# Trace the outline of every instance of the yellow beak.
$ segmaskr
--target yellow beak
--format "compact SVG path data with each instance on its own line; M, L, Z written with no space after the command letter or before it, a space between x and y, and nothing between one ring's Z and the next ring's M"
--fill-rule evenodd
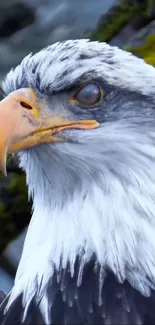
M18 152L25 149L31 148L38 145L42 143L49 143L59 141L65 141L60 137L54 135L58 134L61 130L72 128L87 129L92 129L98 127L99 125L98 121L92 120L68 121L59 116L50 117L46 118L42 118L40 114L41 110L38 106L36 95L32 89L24 88L13 92L0 102L0 169L6 176L6 161L7 153L11 153Z

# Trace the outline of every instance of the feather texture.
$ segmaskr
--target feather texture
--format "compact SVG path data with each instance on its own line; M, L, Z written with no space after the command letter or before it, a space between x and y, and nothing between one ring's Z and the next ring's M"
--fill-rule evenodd
M112 273L108 271L103 275L100 267L93 258L91 261L84 266L82 281L80 286L77 286L78 280L78 274L80 266L79 260L76 260L74 276L72 278L69 269L65 270L55 271L47 286L46 293L40 301L36 301L35 296L32 299L25 314L22 304L22 295L15 299L8 312L4 316L3 313L5 311L6 301L0 306L0 324L6 325L23 324L27 325L38 324L65 324L69 325L74 324L78 325L89 324L115 325L119 324L126 325L132 324L137 325L154 324L155 320L154 308L155 298L154 292L152 292L149 298L143 296L137 291L131 287L127 281L122 284L120 284ZM99 279L102 277L102 285Z
M136 57L115 47L102 43L77 40L54 44L33 56L27 56L17 68L9 73L3 85L6 94L18 88L33 87L39 98L46 101L47 110L41 110L41 114L51 116L56 114L73 119L97 119L100 123L100 128L87 131L71 130L63 132L63 136L71 139L72 143L60 143L40 146L18 153L20 165L26 172L29 195L34 198L33 213L13 289L0 308L0 323L4 325L8 324L80 324L112 324L154 324L155 268L155 111L155 69ZM104 101L94 110L71 106L68 99L78 81L86 82L96 79L100 81L104 95Z

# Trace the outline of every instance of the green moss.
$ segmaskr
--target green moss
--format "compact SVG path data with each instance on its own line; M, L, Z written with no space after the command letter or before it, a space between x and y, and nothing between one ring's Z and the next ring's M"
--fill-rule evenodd
M150 16L151 14L151 10L153 2L153 0L147 0L145 5L144 8L143 12L145 16Z
M145 41L141 46L129 47L129 46L124 49L126 50L133 53L135 55L142 58L148 63L154 66L155 66L155 35L153 34L147 37Z
M8 242L14 238L15 228L15 227L10 214L8 212L5 205L1 201L0 206L0 253L4 250Z
M117 35L126 24L130 23L134 17L137 17L137 14L143 17L149 16L151 11L152 3L153 0L146 0L145 2L137 3L130 3L122 1L119 1L116 5L112 7L107 14L102 17L101 18L99 23L95 30L89 35L83 35L93 40L96 40L108 42L116 35Z
M17 175L19 174L14 174L8 188L10 192L12 192L17 194L18 193L22 193L24 191L23 195L24 194L28 195L27 194L26 180L25 175L26 174Z
M2 219L6 219L7 213L6 213L4 204L1 202L0 205L0 218Z
M101 21L96 29L97 30L94 30L90 36L91 40L92 39L103 41L109 41L113 36L117 34L122 27L123 26L131 19L137 7L138 6L125 4L118 3L114 9L114 11L110 12L107 16L102 18L102 21Z
M145 60L147 63L153 66L155 66L155 56L148 56L150 57L146 57Z
M28 201L28 196L25 175L23 174L10 173L8 181L7 177L0 187L0 254L11 240L13 240L28 224L30 220L31 216L31 205Z
M12 180L9 185L8 189L13 196L14 205L12 206L11 211L13 213L20 214L27 213L25 212L30 213L30 205L28 202L28 196L26 183L26 179L25 174L20 175L16 174L14 174Z

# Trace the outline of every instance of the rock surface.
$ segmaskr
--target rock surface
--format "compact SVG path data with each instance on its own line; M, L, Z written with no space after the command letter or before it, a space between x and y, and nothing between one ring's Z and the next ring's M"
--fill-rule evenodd
M0 80L10 68L17 65L23 57L31 52L35 52L42 48L55 42L71 38L79 38L83 34L85 30L92 30L96 25L101 13L105 13L114 3L117 0L110 0L106 1L98 0L97 3L92 0L15 0L6 0L0 2Z

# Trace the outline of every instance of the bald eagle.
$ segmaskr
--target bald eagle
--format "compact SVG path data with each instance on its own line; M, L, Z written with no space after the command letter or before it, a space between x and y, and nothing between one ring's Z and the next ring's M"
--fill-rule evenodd
M20 65L8 73L2 85L6 96L0 103L0 168L6 175L6 153L13 153L18 159L19 165L26 173L29 194L33 199L33 213L24 245L23 251L12 290L2 301L0 307L0 324L6 325L21 324L79 324L103 324L108 325L125 324L155 324L155 69L142 60L116 47L112 47L106 43L92 42L83 39L59 42L23 59Z

